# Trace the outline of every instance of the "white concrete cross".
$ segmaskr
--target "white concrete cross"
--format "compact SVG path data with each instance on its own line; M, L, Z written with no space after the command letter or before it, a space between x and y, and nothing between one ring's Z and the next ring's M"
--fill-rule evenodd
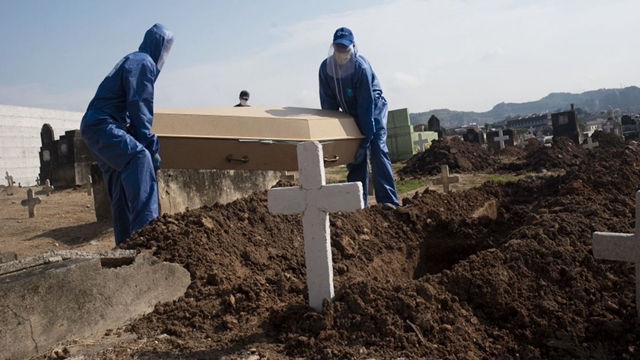
M11 175L9 175L8 171L4 172L6 173L5 179L6 179L8 183L8 187L12 187L14 183L13 178Z
M534 135L534 130L533 126L530 126L529 131L530 132L533 137Z
M46 196L50 196L50 193L54 191L54 187L50 185L50 181L48 178L45 182L45 186L42 189L43 192L45 192Z
M587 143L582 145L583 148L588 149L589 149L600 146L598 142L593 142L591 137L587 137Z
M24 206L28 207L29 218L31 218L35 217L35 205L37 205L41 203L41 201L39 197L33 197L33 190L29 188L27 192L27 199L21 201L21 205Z
M425 149L425 144L427 144L431 141L427 138L423 139L423 134L419 132L418 135L418 140L414 141L413 144L419 147L420 151L424 151Z
M500 142L500 148L501 150L505 148L505 146L504 141L509 139L509 136L503 135L503 131L501 128L498 132L499 136L498 137L494 137L494 141L496 142Z
M453 176L449 176L449 172L448 165L442 165L441 168L441 178L433 180L433 184L436 185L442 185L443 187L443 191L445 194L449 193L450 189L449 185L451 184L458 183L459 181L459 176L457 175Z
M636 194L635 225L636 233L631 234L600 232L594 232L592 236L593 244L593 254L596 259L633 262L635 263L636 293L636 306L637 316L640 317L640 241L639 237L640 233L640 190Z
M319 313L322 309L322 304L324 297L332 301L334 294L329 219L328 213L342 211L355 211L364 207L362 183L358 182L326 185L322 147L318 141L299 143L297 149L300 187L274 188L268 192L268 207L270 212L276 214L292 214L303 213L303 226L308 289L310 306Z
M606 123L604 127L603 125L603 130L605 130L605 132L610 133L612 128L615 127L610 123Z

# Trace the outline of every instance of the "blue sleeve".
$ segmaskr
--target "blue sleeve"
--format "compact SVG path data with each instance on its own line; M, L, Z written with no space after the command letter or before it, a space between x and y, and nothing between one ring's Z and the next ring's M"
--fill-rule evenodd
M368 145L372 138L375 132L375 124L373 116L374 112L374 98L372 82L373 76L370 67L357 63L361 66L357 66L356 71L356 95L358 107L358 123L361 133L366 137L363 140L363 146Z
M328 75L324 69L326 65L326 61L322 63L322 64L319 70L319 91L320 97L321 109L326 110L340 110L336 100L336 96L330 83L328 78Z
M133 137L145 147L150 153L152 157L159 152L159 145L157 136L151 132L153 120L154 84L156 76L156 67L152 60L144 61L130 59L124 66L124 70L123 77L125 85L127 100L127 109L133 132Z

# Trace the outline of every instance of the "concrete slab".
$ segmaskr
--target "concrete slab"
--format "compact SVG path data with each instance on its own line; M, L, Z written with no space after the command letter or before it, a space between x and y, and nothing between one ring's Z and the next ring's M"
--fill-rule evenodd
M52 251L32 257L4 263L0 262L0 275L3 275L49 263L71 259L100 259L104 266L116 266L131 263L137 254L137 250L122 250L100 251L85 251L63 250Z
M164 263L148 255L139 254L130 265L104 268L100 258L77 258L38 266L0 276L0 329L0 359L24 359L46 352L57 343L71 339L86 339L103 335L106 330L121 327L136 318L152 311L157 302L173 301L183 295L190 283L190 274L178 264Z

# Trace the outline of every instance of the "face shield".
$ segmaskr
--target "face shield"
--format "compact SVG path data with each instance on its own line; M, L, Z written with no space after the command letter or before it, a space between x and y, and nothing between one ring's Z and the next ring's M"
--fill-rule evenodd
M166 60L171 50L174 40L173 34L169 32L166 36L165 39L157 64L157 67L159 71L161 71Z
M344 98L344 93L349 85L343 83L343 81L347 81L347 78L354 73L357 49L354 43L348 47L340 44L332 44L329 49L329 53L326 62L327 72L333 80L335 93L338 97L338 102L341 109L347 113L350 113Z

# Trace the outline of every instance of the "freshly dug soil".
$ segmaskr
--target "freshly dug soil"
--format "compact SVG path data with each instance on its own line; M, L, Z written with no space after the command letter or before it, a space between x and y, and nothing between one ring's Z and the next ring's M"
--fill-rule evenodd
M466 142L458 138L449 138L451 139L434 140L428 149L415 155L407 161L406 165L402 169L398 171L399 176L404 177L414 177L431 176L440 174L441 165L448 165L450 173L464 173L486 171L494 170L500 162L485 149L478 144Z

